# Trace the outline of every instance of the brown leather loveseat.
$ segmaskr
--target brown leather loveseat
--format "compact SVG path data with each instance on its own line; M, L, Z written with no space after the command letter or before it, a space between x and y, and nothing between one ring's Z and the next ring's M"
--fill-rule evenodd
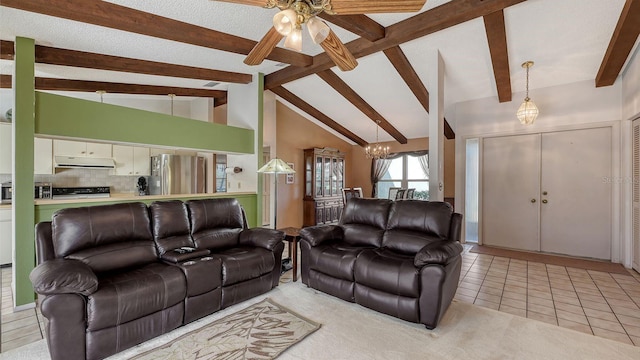
M55 213L51 222L40 222L36 227L38 264L30 276L44 316L48 319L46 334L52 360L101 359L162 334L221 309L268 291L278 285L283 247L283 232L260 228L248 229L244 212L236 199L207 199L202 200L153 202L149 207L142 203L131 203L64 209Z
M366 199L354 198L349 200L338 225L323 225L301 229L301 268L302 282L310 287L343 299L407 321L424 324L429 330L435 328L454 297L460 276L462 247L459 242L461 229L462 215L454 212L448 203L414 200L392 201L384 199Z

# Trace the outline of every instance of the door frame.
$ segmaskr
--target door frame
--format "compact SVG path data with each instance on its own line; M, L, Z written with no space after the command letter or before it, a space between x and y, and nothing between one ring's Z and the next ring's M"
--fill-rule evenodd
M581 130L608 127L612 128L612 206L611 262L622 263L626 267L631 268L631 245L632 239L625 235L623 243L621 235L621 230L628 234L621 214L626 214L625 205L621 203L621 197L623 185L619 180L623 179L622 175L621 156L622 150L621 121L606 121L586 124L553 126L542 128L525 128L515 131L507 131L460 136L456 146L456 153L465 154L466 139L479 138L479 172L478 223L478 244L483 245L483 231L482 227L483 219L483 200L482 193L483 165L482 161L483 155L482 141L487 138L534 134L541 134L562 131ZM460 209L464 216L465 193L464 182L466 175L466 159L464 155L456 159L456 209ZM464 238L465 231L463 222L462 234Z

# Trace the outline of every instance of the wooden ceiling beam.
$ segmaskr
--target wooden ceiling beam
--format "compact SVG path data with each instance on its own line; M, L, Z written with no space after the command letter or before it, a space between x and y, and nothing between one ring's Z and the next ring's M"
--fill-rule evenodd
M378 123L380 127L400 143L405 145L407 142L407 138L403 135L380 114L361 97L339 77L331 70L326 70L316 74L339 93L359 110L372 120L373 122Z
M23 10L86 23L189 44L235 53L247 55L257 43L256 41L176 20L99 0L2 0L2 6ZM280 48L275 48L266 59L301 66L311 65L312 57L301 53Z
M76 67L134 73L152 75L197 79L222 82L246 84L252 82L252 75L248 74L180 65L135 59L87 52L35 45L35 63ZM14 49L13 42L2 40L0 46L2 59L13 59Z
M374 42L361 38L352 41L345 45L357 59L439 31L495 12L527 0L453 0L444 4L416 15L386 28L384 38ZM269 89L307 76L330 68L335 65L326 54L322 53L313 57L313 64L305 67L291 66L265 76L265 88Z
M399 46L395 46L385 50L384 53L417 99L426 111L429 114L429 93L413 67L404 53ZM445 118L445 123L444 134L447 139L455 139L455 134Z
M270 90L280 97L321 122L340 134L362 147L369 145L366 141L356 135L317 109L283 87L279 86Z
M11 75L7 75L3 74L1 75L0 76L0 88L12 88L12 77Z
M483 17L492 63L499 103L508 102L512 101L512 91L510 77L510 72L506 33L504 14L503 10L500 10Z
M596 87L610 86L614 84L622 69L640 33L640 0L627 0L625 4L603 59L596 77Z
M145 85L135 84L104 82L66 79L35 77L35 89L40 90L63 91L96 92L101 90L110 93L131 94L142 95L163 95L174 94L177 96L202 97L211 98L226 98L228 92L219 90L210 90L190 88L163 86ZM3 88L11 88L11 75L2 75L1 79Z
M372 42L379 40L385 37L385 27L365 15L329 15L323 12L318 15L318 16L325 20L330 22L340 27Z
M220 106L227 104L228 100L228 97L226 96L223 98L214 98L214 108Z

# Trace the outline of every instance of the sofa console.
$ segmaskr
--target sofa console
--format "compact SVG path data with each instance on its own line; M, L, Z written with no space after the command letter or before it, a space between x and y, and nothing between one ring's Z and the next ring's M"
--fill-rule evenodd
M450 304L456 292L461 270L461 253L463 249L459 242L461 229L462 214L454 213L449 203L414 200L393 201L384 199L371 199L351 198L347 204L339 224L309 227L301 230L301 268L302 282L310 287L340 298L407 321L424 324L429 330L435 328Z
M36 225L36 241L38 265L30 275L43 314L47 320L46 335L52 360L102 359L217 311L268 291L278 285L280 273L284 234L280 231L258 228L248 229L244 212L236 199L223 199L157 201L148 206L142 203L131 203L64 209L54 213L51 222L42 222Z

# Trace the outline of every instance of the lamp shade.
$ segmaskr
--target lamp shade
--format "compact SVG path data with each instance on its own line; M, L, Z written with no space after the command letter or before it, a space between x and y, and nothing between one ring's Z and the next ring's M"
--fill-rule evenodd
M280 34L284 36L288 36L296 27L297 16L296 12L292 9L287 9L277 13L273 18L273 24L275 28Z
M527 97L521 105L517 111L517 116L522 125L529 125L533 124L539 113L538 109L534 102Z
M275 157L257 171L259 173L283 174L291 174L296 172L282 160Z
M323 21L319 20L315 17L311 17L307 22L307 28L310 35L314 43L318 45L324 41L327 37L329 35L330 29Z
M298 52L302 51L302 32L300 28L294 28L289 34L286 38L285 41L284 45L285 47Z

